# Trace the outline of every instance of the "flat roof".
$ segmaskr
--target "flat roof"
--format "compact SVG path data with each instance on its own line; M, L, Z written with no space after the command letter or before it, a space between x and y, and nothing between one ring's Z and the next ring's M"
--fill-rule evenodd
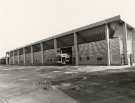
M74 29L71 30L66 32L55 35L41 40L36 42L31 43L27 45L14 49L10 51L7 52L9 52L17 50L25 47L33 45L46 41L58 38L64 36L71 34L75 33L73 32L78 32L84 30L96 27L102 25L113 22L118 21L122 21L120 15L116 16L100 21L92 24L91 24L81 27Z

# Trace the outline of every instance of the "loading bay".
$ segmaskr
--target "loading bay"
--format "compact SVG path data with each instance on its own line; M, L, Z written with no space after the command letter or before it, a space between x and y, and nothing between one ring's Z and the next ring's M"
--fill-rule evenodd
M112 67L112 70L108 67L92 66L84 66L86 67L80 66L27 66L12 66L8 65L6 66L0 66L0 103L134 103L135 99L135 68L133 67L123 67L117 68L119 67ZM48 81L48 87L46 87L46 82L44 81ZM104 68L104 70L100 69ZM88 69L89 71L86 70Z

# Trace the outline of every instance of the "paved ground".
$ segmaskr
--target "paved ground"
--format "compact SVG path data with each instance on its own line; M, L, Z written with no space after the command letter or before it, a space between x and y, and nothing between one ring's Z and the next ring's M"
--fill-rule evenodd
M135 99L135 68L123 67L88 67L90 66L77 67L65 66L67 67L60 66L58 67L48 66L0 66L0 103L134 103ZM44 80L51 81L51 87L48 88L50 89L43 89L45 86L44 82L46 81ZM118 70L114 69L118 68ZM103 71L98 71L101 70ZM95 71L97 72L92 72Z
M52 67L34 67L28 66L30 67L26 67L20 66L22 67L16 66L1 66L0 69L0 103L37 103L77 103L74 99L70 97L63 92L56 88L51 88L48 90L43 90L42 88L42 84L38 84L47 78L55 78L56 75L60 75L57 73L53 72L52 73L53 69ZM56 70L55 67L54 70Z

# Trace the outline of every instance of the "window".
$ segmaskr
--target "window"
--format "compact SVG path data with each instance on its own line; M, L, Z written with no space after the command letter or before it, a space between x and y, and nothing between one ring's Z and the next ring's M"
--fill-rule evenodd
M80 59L79 57L80 61L82 60L81 56Z
M89 60L90 60L89 56L87 56L86 59Z
M100 61L104 58L101 57L97 57L97 60Z

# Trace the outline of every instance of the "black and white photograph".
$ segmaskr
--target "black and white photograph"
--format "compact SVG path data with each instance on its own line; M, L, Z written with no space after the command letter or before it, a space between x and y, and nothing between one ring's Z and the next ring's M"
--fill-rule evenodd
M135 6L135 0L0 0L0 103L135 103L135 12L134 14Z

